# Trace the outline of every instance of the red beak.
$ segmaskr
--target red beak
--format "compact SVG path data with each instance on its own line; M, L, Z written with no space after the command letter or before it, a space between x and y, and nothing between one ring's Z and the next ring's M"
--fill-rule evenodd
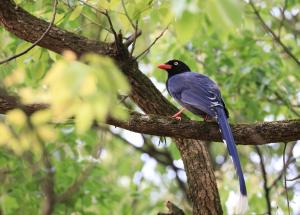
M157 66L159 67L158 68L166 70L168 69L172 69L172 66L167 64L161 64Z

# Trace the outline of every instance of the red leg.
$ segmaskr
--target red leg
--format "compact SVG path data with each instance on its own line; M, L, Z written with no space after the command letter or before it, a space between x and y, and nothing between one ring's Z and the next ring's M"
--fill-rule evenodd
M181 115L180 117L181 113L186 109L184 108L182 109L178 112L172 116L170 117L177 120L181 120Z
M210 119L209 115L205 115L203 118L205 122L209 121Z

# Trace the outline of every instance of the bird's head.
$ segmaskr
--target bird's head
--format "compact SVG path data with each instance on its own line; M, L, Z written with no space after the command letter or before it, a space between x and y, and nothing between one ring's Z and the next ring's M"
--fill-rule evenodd
M190 70L190 69L186 64L179 60L173 59L175 60L171 60L163 64L158 65L158 68L162 69L167 71L169 75L173 75L185 72L189 72Z

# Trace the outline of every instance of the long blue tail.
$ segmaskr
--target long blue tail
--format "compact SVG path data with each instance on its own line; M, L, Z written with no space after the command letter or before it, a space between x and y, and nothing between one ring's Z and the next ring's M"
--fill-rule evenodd
M241 166L237 150L232 133L230 126L227 119L226 115L222 106L217 106L215 108L217 116L217 121L221 130L222 135L223 139L226 143L229 153L232 157L237 173L239 181L240 187L240 192L243 196L247 196L247 192L244 177Z

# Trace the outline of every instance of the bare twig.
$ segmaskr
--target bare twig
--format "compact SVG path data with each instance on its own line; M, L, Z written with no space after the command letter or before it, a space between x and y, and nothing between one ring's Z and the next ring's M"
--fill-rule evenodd
M116 32L113 26L112 21L109 15L108 10L103 11L87 3L83 0L80 0L78 1L85 5L104 15L107 19L109 23L110 28L110 32L114 35L116 42L118 41L118 37Z
M291 179L286 179L286 181L294 181L298 179L300 179L300 175L297 176Z
M284 185L286 198L288 210L288 214L290 215L290 209L289 200L287 186L286 172L286 168L284 171ZM285 162L285 158L287 143L285 143L283 151L283 166L285 166L286 160Z
M294 148L297 143L298 142L294 142L290 147L288 152L287 154L287 158L288 156L287 160L284 165L279 175L274 180L269 187L269 189L272 189L281 179L286 169L288 168L289 164L290 164L295 161L295 160L292 155L294 154L292 153Z
M131 58L133 56L133 52L135 48L135 45L139 29L138 31L138 18L134 24L134 22L129 15L127 10L125 4L124 0L120 1L122 2L122 5L125 15L130 23L132 27L134 30L134 36L135 34L133 41L133 43L130 53Z
M111 30L104 26L100 24L95 22L90 18L84 14L80 14L92 23L105 30L109 32L109 33L113 33Z
M275 41L275 42L279 44L287 55L299 66L300 66L300 62L299 60L289 49L281 40L274 32L266 23L261 16L259 12L255 6L252 0L250 0L249 3L252 8L254 13L263 26L267 32L271 34Z
M137 30L136 32L129 37L128 38L124 43L125 46L127 47L132 44L132 43L136 41L136 40L142 33L142 31L141 30Z
M136 42L138 33L138 20L136 20L135 29L135 35L136 35L134 40L132 46L130 53L130 55L132 58L135 47Z
M17 54L14 55L8 58L1 61L0 60L0 64L3 64L8 62L21 56L25 54L35 47L48 33L51 29L53 25L55 20L57 7L58 1L59 0L54 0L53 11L52 18L47 29L46 30L41 36L40 38L33 43L32 44L31 46Z
M125 4L124 0L121 0L122 5L125 15L130 23L133 29L136 29L137 28L137 24L136 26L133 21L129 15L127 10Z
M168 25L167 27L163 29L163 30L155 39L149 46L149 47L145 49L145 50L135 57L136 60L142 56L146 53L148 53L152 47L164 34L168 28Z
M275 93L276 97L284 103L289 109L291 111L298 117L300 117L300 113L293 107L292 106L289 101L282 96L278 91L273 92Z
M265 198L267 206L267 214L270 215L271 215L272 210L271 206L270 193L270 188L268 186L268 180L266 171L264 161L263 156L261 152L259 147L257 146L255 146L255 149L257 153L260 158L260 165L263 178L264 182L263 186L264 188L265 194Z
M173 163L173 159L171 154L167 151L163 151L157 150L149 140L143 135L142 136L144 143L143 147L138 147L134 145L128 141L119 134L115 133L108 129L106 130L111 133L115 137L121 140L128 145L132 146L133 147L138 151L143 152L141 153L146 153L150 156L154 158L156 161L162 165L171 167L176 174L176 180L179 187L187 198L187 188L185 182L184 182L180 179L178 175L178 171L183 170L183 169L176 167Z
M119 42L118 37L118 36L116 32L112 23L112 21L108 12L108 10L105 10L105 12L103 14L106 16L110 26L110 28L114 36L116 44L118 45L118 40Z

